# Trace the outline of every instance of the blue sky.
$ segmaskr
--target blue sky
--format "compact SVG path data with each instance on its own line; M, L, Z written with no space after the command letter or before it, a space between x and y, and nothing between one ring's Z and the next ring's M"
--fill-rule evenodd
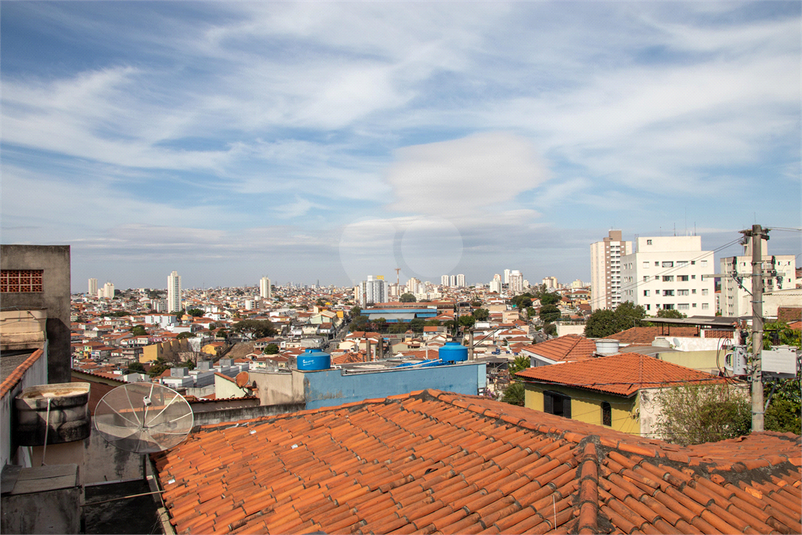
M532 283L551 275L565 282L589 279L589 244L620 228L626 237L698 233L706 250L721 248L754 223L777 228L800 228L802 208L800 181L800 2L533 2L298 3L102 2L2 2L0 9L0 71L2 87L2 243L71 244L73 291L85 291L88 277L126 287L165 287L169 272L178 270L186 287L256 284L266 274L276 283L350 284L372 274L438 280L443 273L465 273L468 283L486 282L506 268L520 270ZM800 232L773 230L768 250L777 254L800 254ZM737 254L740 248L731 244L716 256Z

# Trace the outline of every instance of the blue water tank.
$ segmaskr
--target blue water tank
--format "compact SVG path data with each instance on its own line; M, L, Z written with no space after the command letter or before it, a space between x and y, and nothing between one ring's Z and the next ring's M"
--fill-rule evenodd
M307 349L305 352L297 356L297 370L310 371L325 370L331 368L331 358L330 354L314 349Z
M448 342L439 349L439 358L444 361L449 362L467 361L468 355L468 349L465 347L455 342Z

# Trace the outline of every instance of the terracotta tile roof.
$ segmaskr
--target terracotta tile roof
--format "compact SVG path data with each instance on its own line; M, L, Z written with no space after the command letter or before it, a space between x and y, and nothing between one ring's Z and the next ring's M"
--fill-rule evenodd
M4 397L18 385L29 368L30 369L44 354L43 349L36 349L21 363L6 377L0 385L0 397Z
M621 344L632 344L651 345L657 336L697 337L699 334L697 327L679 326L666 325L647 327L633 327L624 331L608 336L607 338L618 340Z
M517 376L529 381L565 385L625 396L630 396L642 388L669 386L684 382L724 382L723 378L713 377L709 374L660 360L646 355L635 353L622 353L620 354L577 362L531 368L518 372Z
M582 336L574 334L569 334L533 345L526 345L522 350L542 356L550 360L560 362L572 362L582 360L586 360L592 357L596 350L596 346L595 342Z
M170 519L177 533L434 533L800 533L802 512L800 436L761 432L740 440L685 448L482 398L429 390L335 407L201 428L169 451L153 454Z

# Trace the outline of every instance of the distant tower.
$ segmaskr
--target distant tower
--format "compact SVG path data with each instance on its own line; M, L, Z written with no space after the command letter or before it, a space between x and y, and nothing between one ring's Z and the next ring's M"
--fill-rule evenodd
M267 276L263 276L260 280L260 296L264 299L268 299L272 298L272 292L270 280Z
M181 278L176 271L173 271L169 277L168 275L168 289L167 307L168 312L177 312L182 310L181 303Z
M89 278L88 281L88 295L95 297L99 296L98 295L98 282L96 278Z
M621 272L622 268L621 261L622 257L632 253L632 242L622 240L622 230L610 230L607 237L600 241L592 243L590 247L591 267L591 310L606 309L614 309L622 302L628 300L623 298ZM634 288L634 284L629 285Z
M505 269L504 272L504 278L503 280L504 284L509 284L510 280L511 270L509 269Z
M441 286L446 287L448 287L450 284L450 279L449 275L442 275L441 278Z
M459 287L465 287L466 285L465 279L465 275L463 274L457 274L456 277L456 286Z
M102 291L101 291L99 296L108 299L113 299L115 291L114 284L110 282L106 282Z

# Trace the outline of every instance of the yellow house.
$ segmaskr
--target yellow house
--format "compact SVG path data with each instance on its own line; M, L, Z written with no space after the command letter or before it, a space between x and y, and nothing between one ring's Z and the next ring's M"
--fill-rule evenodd
M186 339L173 339L157 344L152 344L144 347L142 354L138 361L142 363L152 362L160 358L166 361L171 362L176 361L179 357L179 353L191 351L191 347Z
M704 383L718 384L726 382L723 378L713 377L709 374L656 359L650 356L634 353L626 353L574 362L529 368L516 374L518 378L523 379L525 387L525 407L613 429L623 432L657 438L653 428L659 415L659 409L654 402L654 396L660 389L689 382L697 384Z

